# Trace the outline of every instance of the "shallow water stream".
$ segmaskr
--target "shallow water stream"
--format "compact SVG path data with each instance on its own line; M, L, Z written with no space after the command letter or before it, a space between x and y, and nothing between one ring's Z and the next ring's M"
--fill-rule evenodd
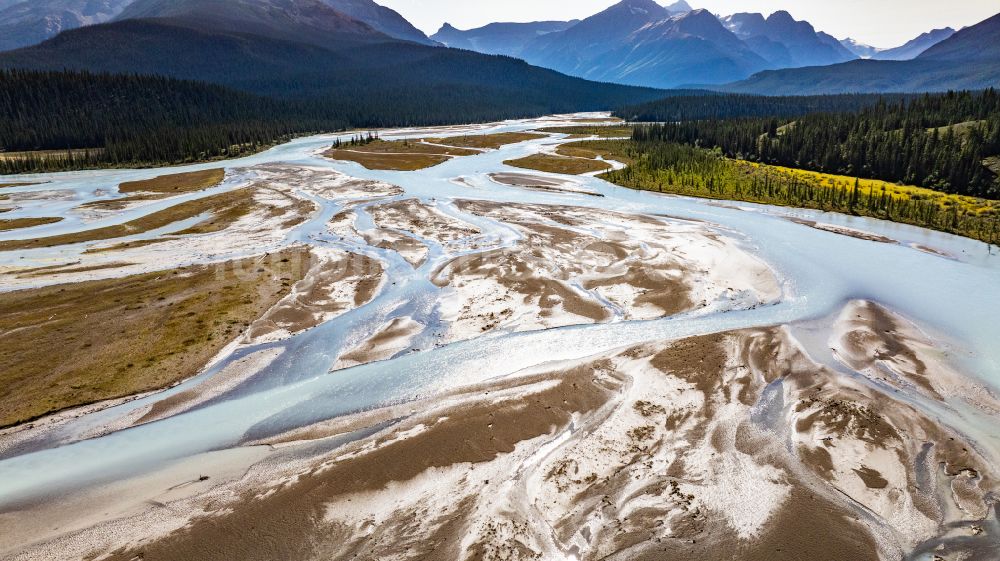
M187 458L353 412L431 395L458 386L513 373L548 362L581 358L644 341L670 339L734 329L800 322L818 332L799 338L818 362L832 363L822 324L852 298L877 301L924 327L960 369L1000 389L1000 256L980 242L882 221L739 203L726 204L623 189L592 177L575 178L585 187L604 196L536 191L501 185L488 179L490 173L521 171L502 164L564 140L550 137L454 160L426 170L411 172L369 171L356 164L330 162L314 154L331 143L333 135L298 139L258 155L224 163L229 169L276 162L332 168L360 178L381 180L404 188L403 198L417 197L478 226L496 245L516 242L516 232L503 225L461 213L449 202L464 199L575 205L707 221L772 266L783 283L784 296L778 304L749 310L697 312L655 321L610 323L509 334L495 334L398 356L394 359L330 373L331 366L350 341L356 341L393 317L412 316L434 330L438 289L428 278L433 270L452 255L430 240L428 261L416 270L395 253L329 235L325 224L341 205L320 199L323 209L308 223L296 229L288 240L361 252L381 260L391 280L372 302L289 340L239 350L197 378L167 392L75 419L47 438L8 451L0 460L0 508L148 472ZM153 423L70 444L60 444L149 402L181 391L215 373L233 360L275 345L286 350L263 371L228 392L188 412ZM4 193L65 190L73 204L29 200L20 205L27 216L66 211L125 181L154 177L164 170L118 170L51 174L29 179L45 184L7 189ZM25 232L0 234L0 239L45 235L123 222L155 209L147 207L85 225L79 218ZM972 416L943 411L992 453L1000 449L1000 428ZM900 243L876 243L816 229L789 221L789 217L806 218L886 236ZM80 248L0 253L0 265L57 251L69 255ZM535 121L514 121L480 128L481 133L530 130L540 125ZM441 131L410 130L384 132L385 139L442 135ZM169 170L173 172L219 167L214 163ZM361 207L359 226L371 223Z

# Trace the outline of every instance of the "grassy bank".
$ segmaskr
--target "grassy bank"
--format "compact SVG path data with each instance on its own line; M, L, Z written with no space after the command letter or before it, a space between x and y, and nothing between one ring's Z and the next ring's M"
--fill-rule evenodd
M208 266L192 266L119 278L3 293L0 298L0 427L24 422L62 409L158 389L196 374L218 351L291 290L291 285L304 277L308 262L306 250L292 249L262 258L253 258Z
M576 143L582 148L599 151L609 157L631 162L627 168L606 173L602 177L611 182L630 188L706 198L743 201L774 205L797 207L884 219L956 234L994 244L1000 243L1000 202L974 197L941 193L930 189L762 164L727 158L717 151L658 141L607 140Z

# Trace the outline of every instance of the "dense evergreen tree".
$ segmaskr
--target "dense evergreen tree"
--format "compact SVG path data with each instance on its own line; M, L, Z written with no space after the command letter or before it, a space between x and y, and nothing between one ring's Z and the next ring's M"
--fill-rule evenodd
M631 164L627 168L606 173L603 177L615 183L632 188L701 197L807 208L880 218L958 234L993 244L1000 242L1000 203L975 198L900 187L885 182L822 174L727 158L717 148L713 150L659 140L637 141L592 141L585 144Z
M704 147L718 147L730 157L830 173L885 180L926 187L951 193L1000 198L1000 185L996 175L983 161L1000 154L1000 93L992 89L981 92L954 92L937 95L925 95L910 99L882 99L860 111L835 113L813 113L794 118L764 117L695 120L635 127L634 140L675 142Z
M348 125L347 121L319 105L274 100L210 85L159 77L57 72L16 71L0 71L0 174L84 166L166 163L234 156L253 151L305 132L341 130ZM61 151L55 154L20 157L10 153L37 150Z
M616 111L615 115L626 120L642 122L667 122L748 117L769 117L781 118L796 117L813 113L828 113L855 112L882 102L895 102L918 98L919 94L855 94L800 96L769 96L742 94L728 94L704 91L691 91L654 101L622 107Z
M0 70L0 174L100 166L165 164L246 154L301 134L357 128L434 125L489 121L605 107L622 102L620 95L633 95L636 90L566 78L544 71L535 87L504 85L505 76L497 76L497 87L486 88L474 84L490 80L492 69L474 69L475 60L468 60L470 67L458 66L464 76L441 76L423 83L415 78L405 87L385 78L369 73L338 81L324 75L313 88L307 79L287 81L300 95L279 91L263 94L190 80L148 75L57 71ZM11 156L11 152L44 151L59 153ZM501 63L523 68L524 63L503 59ZM435 80L454 80L448 88Z

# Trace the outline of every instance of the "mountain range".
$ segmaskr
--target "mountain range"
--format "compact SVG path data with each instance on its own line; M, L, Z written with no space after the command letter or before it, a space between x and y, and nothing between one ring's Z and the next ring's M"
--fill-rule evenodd
M849 38L840 41L843 46L861 58L880 60L909 60L914 59L929 48L946 39L950 38L955 32L951 27L941 28L924 33L902 45L894 48L882 49L860 43Z
M769 63L770 68L781 68L826 65L852 60L858 57L830 35L816 31L810 23L796 20L786 11L777 11L766 18L760 13L738 13L721 19L726 27Z
M815 30L808 22L795 20L788 12L779 11L765 18L762 14L742 13L720 18L704 10L695 10L683 0L665 7L652 0L625 0L579 22L497 23L465 32L446 24L432 39L449 46L520 57L533 64L584 78L629 84L668 88L690 85L718 85L746 78L761 70L833 64L859 58L832 36Z
M380 89L401 87L409 82L437 84L442 76L465 87L512 88L522 95L533 83L497 74L495 68L515 63L471 56L471 52L520 58L533 66L521 65L514 76L536 75L543 68L587 80L661 89L683 87L770 94L912 91L998 86L998 59L981 56L998 44L991 19L956 33L949 28L930 31L895 49L876 49L845 38L842 42L781 10L771 14L739 13L722 17L680 1L665 7L653 0L623 0L583 20L491 24L465 32L447 24L429 38L394 11L371 0L0 0L0 52L0 67L139 72L210 81L258 93L328 94L335 79L341 84L362 84ZM454 71L478 60L484 67L466 76ZM430 73L425 78L415 74L418 67Z
M544 21L523 23L507 22L492 23L482 27L468 30L459 30L447 22L430 39L449 47L471 50L487 54L496 54L519 57L527 44L539 37L555 32L563 31L577 24L579 20L569 21Z
M0 0L0 51L13 49L38 43L54 36L65 30L106 22L119 14L132 0L9 0L5 2Z
M999 14L972 26L967 27L928 48L912 60L859 60L827 66L766 71L756 74L748 79L721 87L724 91L773 95L801 95L866 92L926 92L962 89L981 89L1000 86L1000 18Z
M147 3L140 0L0 0L0 52L37 44L64 31L107 22L116 19L132 19L146 17L154 11L162 17L169 17L166 13L186 14L191 12L192 4L187 0L164 0L158 3ZM427 44L435 44L398 13L371 0L315 0L390 37ZM214 7L207 7L202 11L230 9L238 13L242 9L232 5L242 0L233 0L226 2L216 2ZM290 4L272 3L275 9L295 9Z
M136 0L111 22L68 30L38 45L0 54L0 68L151 74L207 82L261 95L291 99L320 100L356 126L423 124L496 119L545 113L611 109L625 103L662 97L663 91L587 81L530 65L521 60L398 40L329 6L327 0Z

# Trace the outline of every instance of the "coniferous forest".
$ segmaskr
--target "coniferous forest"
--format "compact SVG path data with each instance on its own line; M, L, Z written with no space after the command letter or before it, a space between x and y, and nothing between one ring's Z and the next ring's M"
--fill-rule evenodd
M653 97L657 91L589 83L538 69L536 88L497 86L489 89L474 84L491 76L470 77L475 69L462 76L428 78L403 87L377 73L361 73L350 80L325 77L317 91L309 90L306 77L287 81L302 86L310 95L291 96L261 88L268 93L180 78L124 73L95 73L55 70L0 70L0 174L124 165L133 166L170 164L248 154L298 135L355 128L433 125L492 121L587 109L610 108L638 95ZM530 68L522 62L493 57L516 71Z
M700 197L806 208L884 219L962 235L992 244L1000 243L1000 202L973 197L941 193L926 189L895 185L889 182L813 172L728 158L717 148L711 150L673 142L622 140L583 141L580 146L598 151L609 157L630 163L624 169L607 172L602 177L616 184L636 189Z
M634 129L633 139L640 142L658 141L710 148L719 147L727 157L835 174L883 180L924 187L949 193L1000 199L996 157L1000 154L1000 93L991 89L981 92L955 92L904 99L883 98L857 111L812 113L792 118L754 116L728 119L715 118L639 126ZM740 98L708 97L705 102L739 107ZM751 101L746 113L756 114L764 101ZM787 103L782 98L775 98L775 114ZM735 113L735 110L720 110L719 113Z
M746 94L728 94L708 91L690 90L678 90L675 95L654 101L622 107L615 111L615 116L629 121L640 122L674 122L696 120L760 117L789 118L815 113L833 113L854 112L876 105L880 102L892 103L919 98L920 94L850 94L795 96L769 96Z
M335 115L307 104L274 100L207 84L161 77L57 72L14 71L0 71L0 174L108 165L168 163L236 156L251 152L302 133L343 129L348 123ZM24 156L18 152L47 151Z

